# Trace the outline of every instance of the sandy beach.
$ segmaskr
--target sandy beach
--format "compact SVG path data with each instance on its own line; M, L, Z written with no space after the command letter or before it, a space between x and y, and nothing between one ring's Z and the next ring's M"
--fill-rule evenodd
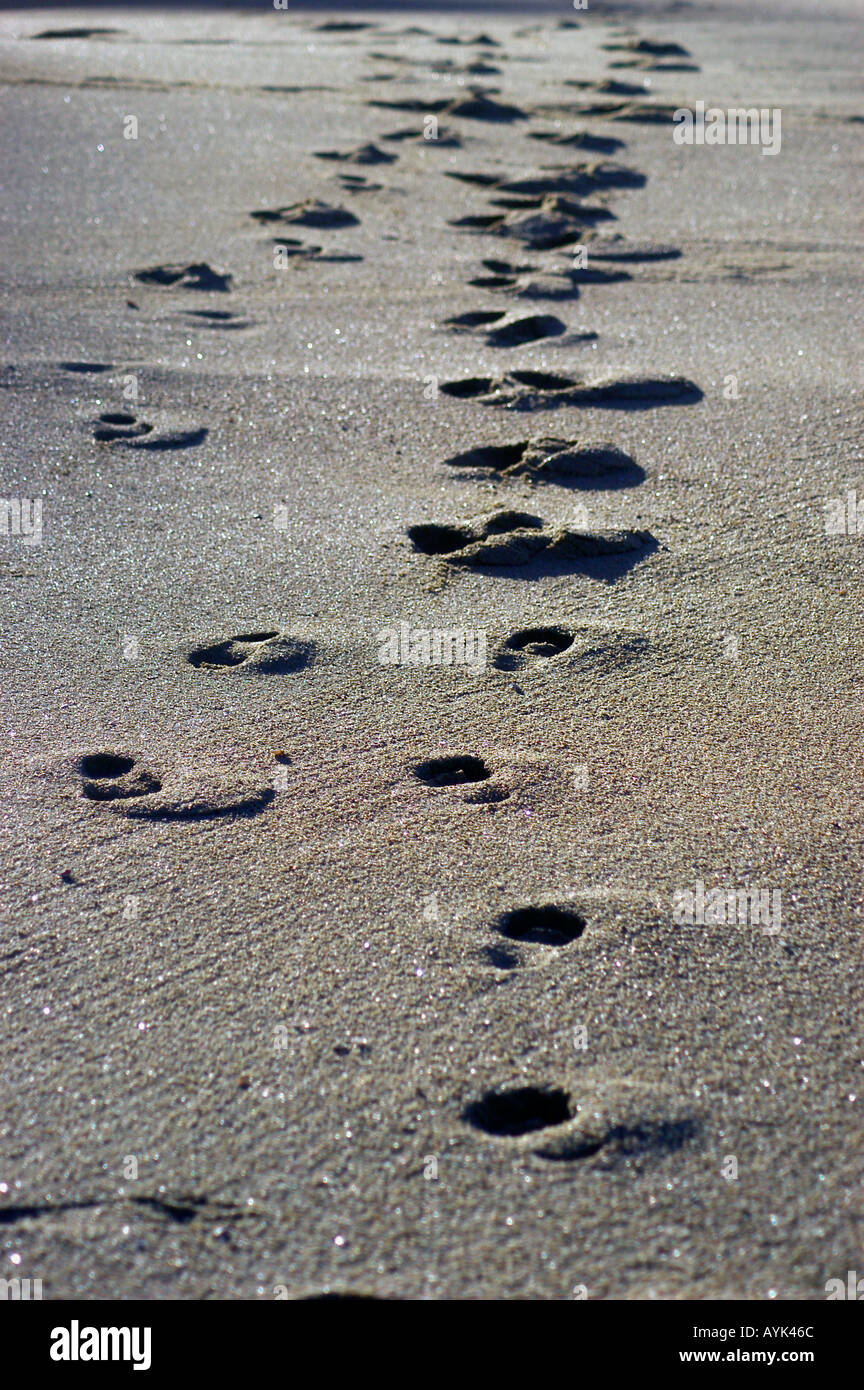
M2 738L0 1277L41 1279L45 1298L291 1300L336 1293L390 1299L815 1300L862 1264L862 540L862 9L858 2L714 4L187 10L8 10L0 13L2 388L0 734ZM680 111L704 113L685 141Z

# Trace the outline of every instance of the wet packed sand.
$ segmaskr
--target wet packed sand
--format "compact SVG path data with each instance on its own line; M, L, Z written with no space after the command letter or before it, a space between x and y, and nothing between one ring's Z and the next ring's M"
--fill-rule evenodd
M42 1279L46 1297L296 1298L332 1291L401 1298L815 1298L860 1261L861 542L840 503L861 481L860 373L861 31L853 9L706 7L619 14L281 13L10 12L0 17L5 199L0 238L4 306L2 599L3 1109L0 1149L1 1273ZM782 147L675 145L671 115L697 103L782 110Z

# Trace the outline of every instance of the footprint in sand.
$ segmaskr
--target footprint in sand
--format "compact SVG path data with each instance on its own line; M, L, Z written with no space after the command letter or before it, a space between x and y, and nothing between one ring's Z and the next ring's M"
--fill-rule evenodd
M701 70L698 64L691 62L676 60L667 60L659 61L647 55L642 55L610 62L609 67L616 70L627 69L654 72L669 72L673 73L688 72L700 72Z
M324 33L328 32L341 33L357 32L378 27L376 23L369 21L347 21L328 20L313 26L315 32Z
M566 326L559 318L549 315L535 315L519 318L511 318L503 311L476 311L459 315L444 322L456 332L480 332L489 346L507 348L519 346L560 336L566 332ZM595 332L569 335L569 343L593 341L598 337Z
M192 648L186 654L187 660L194 668L217 671L231 669L257 674L282 674L304 670L313 663L315 651L313 643L272 630L237 635L209 645Z
M574 1114L568 1093L561 1088L543 1085L514 1087L487 1091L477 1100L468 1104L462 1112L462 1118L473 1127L489 1135L506 1138L513 1138L546 1130L563 1124L572 1119Z
M551 131L529 131L528 136L532 139L546 142L555 146L580 148L592 153L612 154L624 146L624 141L611 137L602 137L589 132L579 131L568 135L556 130Z
M628 96L636 96L643 97L651 94L650 87L650 81L643 81L639 83L628 82L617 79L606 79L599 81L595 81L579 79L565 79L563 85L574 87L581 90L589 90L605 95Z
M229 775L210 781L194 773L176 774L170 790L164 790L161 779L140 766L133 755L102 751L82 757L75 768L81 780L81 794L84 800L111 803L111 808L128 818L158 821L198 821L255 815L269 805L275 794L273 787L265 784L250 785L247 779Z
M276 237L272 239L272 245L280 247L285 255L290 257L299 264L306 262L319 262L336 263L359 262L363 260L363 256L359 254L333 251L325 252L322 246L303 242L300 238Z
M606 578L618 577L659 547L655 538L648 531L626 530L577 531L566 527L550 528L537 515L511 510L501 510L472 522L454 525L424 523L409 527L407 534L417 552L436 557L451 566L479 569L528 569L550 573L584 573Z
M593 1083L585 1080L581 1104L574 1104L571 1091L562 1086L520 1084L487 1090L464 1107L460 1116L466 1124L521 1154L531 1154L548 1161L568 1162L602 1154L608 1166L638 1157L657 1160L677 1152L699 1134L699 1126L688 1103L658 1088L619 1082Z
M436 43L444 45L461 46L481 46L487 48L493 47L497 48L501 46L495 39L483 32L473 37L458 35L436 37Z
M214 270L206 262L183 265L162 265L134 272L134 278L141 283L184 289L212 292L229 293L233 276Z
M83 361L62 361L57 364L59 368L65 371L78 374L100 374L113 369L113 364L89 362Z
M369 103L374 108L411 111L420 114L430 114L495 123L509 123L526 119L529 114L518 107L497 102L481 89L469 89L469 93L461 97L430 100L408 99L390 101L376 100Z
M451 220L449 225L471 231L479 231L520 240L533 250L539 251L552 249L581 242L587 230L600 220L614 220L614 215L609 209L578 203L563 195L551 194L541 199L538 206L524 207L505 213L470 215Z
M633 458L610 443L585 444L554 437L538 437L518 441L511 444L479 446L450 457L444 461L446 465L456 468L484 471L503 478L527 476L531 481L554 483L595 490L606 490L637 485L644 481L645 473L635 462Z
M693 404L703 398L703 392L694 383L683 377L653 378L634 376L590 384L559 374L538 371L518 370L499 378L477 377L439 383L440 392L457 398L478 400L481 404L500 405L519 410L552 409L564 406L578 406L613 409L645 409L662 406Z
M197 326L209 329L228 331L248 328L252 326L251 322L229 311L221 310L187 310L183 311L184 316L195 320Z
M682 253L679 248L667 244L650 242L631 242L619 235L609 237L597 238L591 242L590 249L591 259L612 262L648 262L681 258Z
M599 117L610 120L647 124L671 124L674 113L678 108L672 105L656 105L634 102L603 101L575 107L575 111L580 115L590 117Z
M554 904L518 908L501 914L494 925L494 930L507 944L498 942L486 948L484 954L487 961L497 969L507 970L550 963L559 951L571 945L583 935L587 925L585 919L571 907Z
M535 274L512 276L501 274L481 275L469 280L468 284L522 299L572 302L580 297L582 285L610 284L629 280L633 278L627 271L568 266Z
M545 904L541 906L528 906L506 912L497 920L496 929L507 940L560 948L571 944L582 936L587 926L585 919L571 908L553 904Z
M94 429L94 439L100 442L113 442L117 440L134 439L152 432L153 426L146 422L137 420L135 415L125 412L107 412L99 415L99 420Z
M208 436L209 430L205 427L190 431L153 435L153 426L127 412L106 412L99 416L93 432L94 440L100 443L111 443L130 448L158 451L172 451L199 446Z
M508 665L508 669L515 669L519 665L532 660L547 661L571 649L575 641L575 634L560 625L551 625L522 629L507 637L503 645L505 650L513 659L512 665Z
M652 648L649 639L637 632L624 630L614 631L585 626L569 628L557 624L519 629L502 640L493 656L491 666L503 672L519 672L525 675L565 665L581 672L589 671L596 674L612 674L647 656Z
M545 269L537 273L537 267L531 263L513 263L494 258L487 258L480 262L484 272L468 280L471 286L508 294L520 298L571 301L580 298L580 286L587 284L607 284L630 280L633 276L626 270L582 267L574 267L570 261L562 263L559 268Z
M100 38L114 35L123 34L127 32L114 28L69 28L61 29L45 30L31 36L32 39L45 40L82 40L96 37Z
M497 192L516 195L521 199L519 206L524 206L531 199L538 208L546 196L557 194L578 196L612 188L641 188L647 183L646 176L640 172L611 162L602 162L575 166L554 166L551 172L517 178L505 178L492 174L448 171L447 176L455 180L491 189ZM505 199L492 199L492 203L503 207L517 205Z
M154 775L140 767L133 756L104 751L83 756L78 765L78 771L82 779L82 795L89 800L108 801L148 795L161 790L161 783Z
M384 185L372 181L365 176L340 173L334 176L335 180L342 188L351 193L365 193L382 191Z
M508 799L510 792L506 787L492 782L493 772L482 757L471 754L452 754L429 759L416 764L412 769L414 777L425 785L433 788L476 787L462 798L465 804L491 808Z
M537 268L533 263L513 263L495 258L482 259L481 264L488 274L470 280L469 284L487 288L502 288L515 286L518 282L518 277L533 271Z
M396 162L398 156L382 150L372 142L344 151L315 151L317 158L325 160L348 162L360 165L371 165L390 164Z
M415 127L390 133L380 138L394 142L407 143L418 146L447 149L463 147L462 138L455 132L439 125L433 139L423 131L418 131Z
M688 58L692 55L682 46L673 42L654 41L642 38L634 38L623 41L601 45L603 51L616 52L626 52L636 55L654 58L679 57Z
M311 198L301 202L274 209L261 209L250 212L250 217L261 223L279 223L324 229L334 229L359 225L360 220L355 214L344 208L330 205L318 199Z
M502 69L495 64L483 59L478 59L465 63L459 63L452 59L443 59L439 58L432 61L430 65L436 74L445 73L449 79L450 76L465 74L473 76L494 76L501 75Z
M491 771L482 758L472 755L455 755L444 757L439 757L419 763L413 769L415 777L426 784L434 787L457 786L483 781L491 777Z

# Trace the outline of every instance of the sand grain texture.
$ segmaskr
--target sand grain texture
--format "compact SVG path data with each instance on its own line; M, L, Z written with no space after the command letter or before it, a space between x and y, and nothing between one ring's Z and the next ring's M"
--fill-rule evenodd
M54 1297L265 1298L340 1290L392 1298L590 1298L813 1299L860 1262L862 818L861 538L824 532L825 501L864 488L861 472L861 29L853 9L728 5L581 17L577 28L540 13L426 13L345 15L368 28L321 28L321 13L6 12L0 19L5 201L0 230L6 337L0 380L4 499L41 499L43 539L1 534L3 860L0 1252ZM783 108L783 149L674 147L665 111L700 100ZM781 891L782 926L675 924L673 895L698 883ZM486 664L382 664L381 643L401 628L485 633Z

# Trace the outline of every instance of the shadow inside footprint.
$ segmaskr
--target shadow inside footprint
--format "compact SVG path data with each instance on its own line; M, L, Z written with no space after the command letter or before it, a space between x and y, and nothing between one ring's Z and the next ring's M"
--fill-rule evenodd
M634 37L618 42L609 43L601 45L604 51L616 52L620 51L653 57L680 57L687 58L691 56L684 47L674 42L666 42Z
M254 672L279 674L303 670L313 661L314 647L312 643L283 635L277 630L237 635L218 643L193 649L187 653L187 659L193 667L211 670L239 668Z
M412 526L407 533L417 550L428 555L446 555L454 553L462 549L472 541L473 533L469 528L428 523Z
M581 148L587 151L606 154L613 154L625 144L620 139L603 137L586 132L577 132L570 135L566 135L557 131L545 132L528 132L529 138L539 140L559 146Z
M587 926L585 919L572 909L548 904L537 907L531 906L513 910L504 914L497 920L496 929L509 940L562 948L581 937Z
M143 421L138 421L134 415L127 412L107 412L99 415L99 420L94 430L94 439L98 442L112 442L133 439L152 433L153 426Z
M142 283L186 289L224 293L229 291L233 277L229 274L216 271L206 263L191 263L187 265L163 265L136 271L134 278Z
M84 374L98 374L111 370L111 364L80 361L62 361L57 364L61 369L68 372Z
M201 326L209 328L225 330L235 330L250 327L250 322L233 313L222 310L204 309L200 310L184 310L186 316L202 321Z
M209 431L205 426L193 430L161 435L152 439L132 440L127 443L126 447L133 449L155 452L166 451L173 451L196 447L203 443L209 435Z
M580 572L612 582L659 548L656 539L647 531L626 530L578 531L563 527L555 529L546 526L540 517L518 511L504 510L492 514L469 526L458 527L426 523L409 528L407 534L418 552L439 557L447 564L478 569L492 568L513 578L533 579L541 574L562 574Z
M513 347L561 335L566 332L566 324L555 316L549 315L533 315L511 321L489 330L486 334L486 341L490 346L505 347ZM579 335L583 338L587 335Z
M597 241L591 245L591 259L612 262L637 263L681 259L682 253L679 248L667 244L647 242L643 243L629 242L622 238L611 238Z
M561 1088L528 1086L487 1092L480 1098L465 1107L461 1115L471 1126L491 1135L503 1137L516 1137L565 1123L572 1118L570 1096Z
M154 451L172 451L198 446L208 437L209 431L205 426L194 430L153 436L153 424L138 420L134 415L124 412L106 412L100 416L93 433L94 440L100 443L113 443L127 448Z
M104 752L87 755L80 760L79 769L84 776L91 778L116 778L122 776L130 771L134 765L135 760L127 755L121 755Z
M447 325L456 329L468 329L485 328L505 317L505 311L493 311L471 311L449 319L445 321Z
M110 801L149 795L162 789L160 781L150 773L140 768L136 771L136 760L128 755L99 752L83 756L78 764L78 771L83 779L82 794L87 800Z
M505 640L504 646L507 651L539 659L549 659L571 648L575 640L574 634L561 627L548 626L521 630L513 634Z
M606 490L634 486L644 481L645 473L631 457L610 443L600 442L590 445L552 437L521 440L512 444L480 446L445 460L447 466L486 469L505 477L528 475L533 481L553 482L559 485L594 490Z
M656 378L633 376L590 384L565 375L536 370L514 370L501 377L469 378L439 383L441 393L459 398L478 399L484 404L503 406L512 410L554 409L567 406L628 410L640 410L665 406L693 404L703 399L703 392L694 382L682 377Z
M316 151L314 156L323 160L349 162L361 165L370 165L389 164L396 161L397 156L382 150L373 143L369 143L347 150Z
M84 39L122 34L126 31L113 28L65 28L67 29L46 30L30 36L34 39L43 40Z
M276 222L328 229L340 228L359 225L360 219L355 215L346 209L328 204L318 199L311 198L302 202L274 209L253 210L250 215L254 220L264 223Z
M419 763L414 769L414 775L421 781L430 786L442 787L482 781L490 777L491 773L482 759L472 755L465 755L432 759Z
M492 378L481 378L477 377L451 381L440 384L439 389L442 393L459 398L467 398L484 397L488 395L492 389L494 382Z

